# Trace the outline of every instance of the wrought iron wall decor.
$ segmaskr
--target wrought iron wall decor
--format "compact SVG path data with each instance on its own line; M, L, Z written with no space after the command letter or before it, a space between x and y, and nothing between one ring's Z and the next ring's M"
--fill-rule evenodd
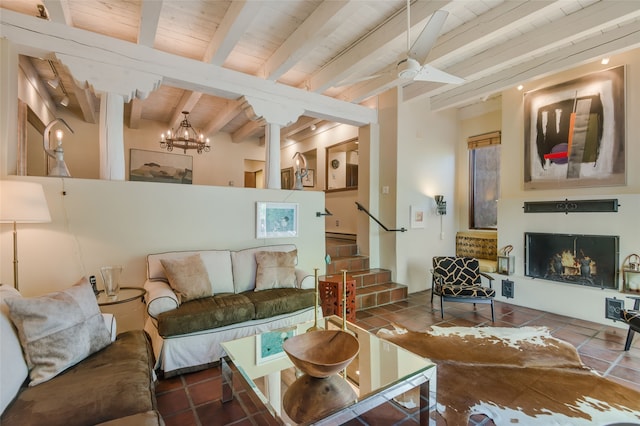
M617 212L620 205L617 199L585 200L570 200L566 199L562 201L551 201L529 202L524 202L524 213L556 213L556 212L568 214L570 212L574 213L583 212Z

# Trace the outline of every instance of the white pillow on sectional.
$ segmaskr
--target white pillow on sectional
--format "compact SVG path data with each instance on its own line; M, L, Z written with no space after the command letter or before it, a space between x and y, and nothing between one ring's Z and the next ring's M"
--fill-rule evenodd
M233 276L230 252L227 250L201 251L199 252L209 276L209 279L212 285L214 294L225 293L234 293Z
M231 252L231 256L233 272L233 280L236 293L254 290L256 286L256 279L257 265L255 257L255 253L259 251L268 251L289 252L296 249L296 246L292 244L285 244L281 245L277 245L257 247ZM297 265L297 257L296 262Z
M0 346L0 414L3 412L10 402L14 399L28 375L28 368L25 360L23 356L21 345L15 328L9 317L9 313L8 306L4 303L4 299L11 297L21 297L20 293L12 287L5 285L0 285L0 335L2 339Z

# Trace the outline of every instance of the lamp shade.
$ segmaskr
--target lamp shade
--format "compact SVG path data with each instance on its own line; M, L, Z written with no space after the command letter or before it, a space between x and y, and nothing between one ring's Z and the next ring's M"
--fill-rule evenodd
M21 181L0 180L0 223L40 223L51 222L51 218L43 188L41 184Z

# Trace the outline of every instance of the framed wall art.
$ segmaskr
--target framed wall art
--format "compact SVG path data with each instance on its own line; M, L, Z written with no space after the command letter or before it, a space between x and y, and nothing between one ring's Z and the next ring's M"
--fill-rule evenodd
M410 206L411 222L411 228L425 228L426 211L425 208L416 206Z
M193 156L137 149L130 149L129 178L130 181L141 181L184 184L192 184L193 180Z
M524 97L524 139L525 145L524 189L540 189L586 187L624 185L626 181L625 162L625 68L623 66L591 74L554 86L526 93Z
M304 187L314 187L315 185L315 173L314 169L308 169L307 171L307 175L301 179Z
M293 187L293 169L294 168L290 167L289 168L281 169L281 189L292 189Z
M294 237L298 237L298 203L256 202L256 238L269 238Z

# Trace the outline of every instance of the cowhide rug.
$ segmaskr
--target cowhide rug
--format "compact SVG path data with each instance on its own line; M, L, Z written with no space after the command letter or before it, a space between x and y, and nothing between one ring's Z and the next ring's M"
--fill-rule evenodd
M498 327L441 327L433 326L429 332L408 331L399 327L394 330L379 330L379 336L437 363L437 409L448 425L467 425L469 417L474 414L484 414L493 420L496 425L608 425L613 423L640 424L640 393L603 377L583 365L573 345L551 336L545 327L502 328Z

